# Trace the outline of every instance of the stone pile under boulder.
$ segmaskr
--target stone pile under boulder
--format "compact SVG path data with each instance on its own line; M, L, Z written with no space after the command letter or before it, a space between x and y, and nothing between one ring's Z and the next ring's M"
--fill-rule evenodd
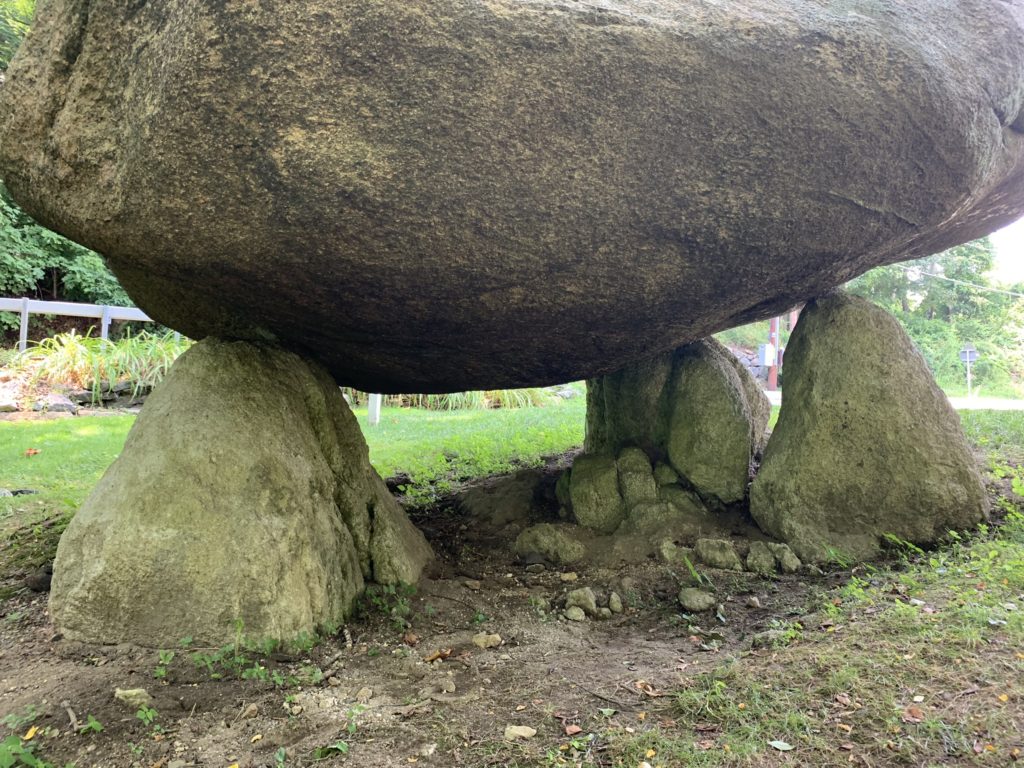
M516 552L541 556L559 565L594 558L611 562L655 556L669 563L699 562L715 568L769 574L795 572L803 562L864 560L877 554L886 539L928 546L951 530L969 528L989 514L985 489L954 410L897 320L863 299L836 293L806 305L786 354L786 393L778 424L764 446L771 406L747 370L718 342L705 340L589 382L585 451L557 481L561 523L530 527L517 538ZM749 543L734 547L728 539L746 520ZM759 541L761 533L777 541Z
M643 470L636 448L644 454L649 476L651 459L660 463L661 478L671 478L673 472L690 488L712 503L730 504L743 500L751 477L752 462L764 443L771 405L753 377L726 348L713 339L705 339L670 353L588 382L588 400L585 453L576 463L570 480L573 508L580 523L603 531L617 515L613 508L599 511L600 520L592 518L594 505L584 501L582 520L576 501L597 492L596 483L608 487L611 475L610 456L629 463L634 472ZM632 475L632 483L646 483L645 487L630 487L631 494L650 493L656 484ZM628 471L619 466L620 479ZM575 473L582 460L584 472Z

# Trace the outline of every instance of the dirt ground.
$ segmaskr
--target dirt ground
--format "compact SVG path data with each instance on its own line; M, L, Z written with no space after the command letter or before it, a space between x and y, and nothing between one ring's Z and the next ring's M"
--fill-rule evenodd
M90 646L62 639L48 619L46 594L26 592L5 602L0 620L0 717L7 717L3 731L23 735L33 727L37 753L55 765L173 768L216 766L458 766L509 765L508 751L496 751L508 725L530 726L537 735L517 743L520 764L545 765L551 754L602 764L600 741L572 739L603 724L642 730L669 716L668 692L732 654L751 653L751 637L802 615L817 595L845 578L843 573L781 576L770 580L748 573L710 572L722 610L687 618L675 599L685 574L653 560L616 570L554 568L517 563L505 541L448 502L417 518L439 554L439 567L412 592L375 593L343 630L300 655L245 651L240 659L219 660L217 650L172 645L163 652L127 646ZM612 590L620 596L624 610L605 620L567 621L560 610L568 590L590 586L605 606ZM114 698L115 689L144 688L152 696L151 717ZM483 649L472 641L480 633L500 635L499 645ZM103 729L78 732L92 717Z

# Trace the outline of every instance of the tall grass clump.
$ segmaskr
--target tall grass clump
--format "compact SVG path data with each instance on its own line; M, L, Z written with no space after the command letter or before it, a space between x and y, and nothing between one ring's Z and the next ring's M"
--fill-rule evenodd
M118 341L103 340L88 333L83 335L73 330L41 341L15 357L11 365L30 374L33 383L44 382L48 385L88 390L92 392L94 402L98 402L103 392L122 382L131 385L133 397L159 383L175 359L192 343L170 332L156 334L145 331L127 335Z

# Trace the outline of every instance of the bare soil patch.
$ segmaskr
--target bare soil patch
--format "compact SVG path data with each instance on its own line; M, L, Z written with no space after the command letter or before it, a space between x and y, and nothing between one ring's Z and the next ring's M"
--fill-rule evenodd
M527 570L489 530L467 518L449 500L418 519L440 555L436 571L411 594L376 594L344 630L301 655L245 653L246 662L232 672L217 666L215 673L190 657L215 655L216 649L176 648L164 678L153 677L160 665L158 651L127 646L95 647L62 639L48 620L45 595L23 593L7 601L0 624L0 717L36 709L40 716L20 729L38 726L38 752L57 765L72 760L79 766L225 766L330 765L391 766L405 764L472 766L508 764L508 757L492 753L508 724L535 727L537 735L519 746L524 759L537 759L564 744L569 734L613 719L640 727L667 702L666 695L696 673L718 664L724 656L749 648L750 637L804 611L811 596L843 576L787 576L768 581L749 573L709 572L723 607L724 624L711 613L687 620L675 599L684 575L652 560L616 570L574 568L574 581L566 569ZM559 608L568 590L589 586L604 600L614 590L624 601L624 611L608 620L566 621ZM143 687L152 695L156 718L146 725L133 709L114 699L114 689ZM257 663L287 682L238 678ZM70 713L81 727L91 714L104 728L98 733L75 734ZM500 646L484 649L472 643L478 633L500 634ZM324 749L343 740L347 754Z

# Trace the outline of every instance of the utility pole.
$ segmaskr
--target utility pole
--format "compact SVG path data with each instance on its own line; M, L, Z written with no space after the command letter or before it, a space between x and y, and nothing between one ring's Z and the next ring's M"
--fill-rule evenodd
M779 317L772 317L770 321L769 332L769 349L771 352L772 359L768 369L767 389L773 391L778 389L779 336Z

